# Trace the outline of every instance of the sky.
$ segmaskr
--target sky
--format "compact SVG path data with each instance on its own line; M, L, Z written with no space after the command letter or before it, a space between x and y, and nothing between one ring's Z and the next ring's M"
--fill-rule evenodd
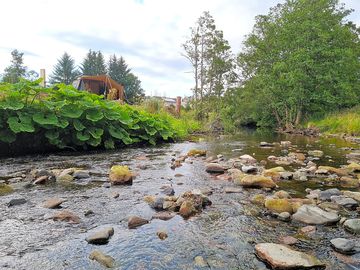
M16 49L24 53L24 63L28 68L39 72L40 68L45 68L47 75L51 74L54 66L63 53L68 52L79 66L89 49L102 51L107 61L111 54L122 55L134 74L139 77L147 95L158 95L171 97L180 96L189 96L194 83L191 66L183 55L181 44L185 42L190 33L190 27L194 26L196 21L204 11L209 11L214 18L218 29L223 30L225 39L229 41L234 54L240 53L242 42L254 25L256 15L268 13L269 8L284 0L104 0L100 1L86 0L1 0L0 31L0 74L10 63L12 50ZM360 25L360 0L343 0L347 7L355 10L349 19Z

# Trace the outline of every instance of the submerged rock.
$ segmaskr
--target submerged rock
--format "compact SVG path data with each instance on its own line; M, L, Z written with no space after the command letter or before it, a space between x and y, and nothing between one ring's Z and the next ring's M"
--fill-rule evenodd
M114 229L111 227L100 230L86 238L86 241L90 244L96 244L98 245L107 244L110 238L114 233Z
M131 216L128 221L128 228L130 229L134 229L141 226L146 224L150 222L146 219L136 216Z
M276 186L275 182L270 178L264 176L258 175L248 175L241 179L240 184L242 186L246 187L265 188L275 188Z
M346 230L352 233L356 234L360 234L360 219L349 219L345 221L343 225Z
M107 255L102 252L98 250L95 250L91 252L88 259L95 260L104 266L108 268L112 268L115 267L115 261L111 256Z
M334 223L340 220L340 218L338 214L337 213L325 211L318 207L313 205L302 205L292 217L292 219L298 221L309 224L329 224Z
M267 243L256 244L255 248L257 256L262 260L267 262L273 269L309 269L317 267L325 268L325 264L323 263L315 257L302 252L296 251L286 246L279 244Z
M355 243L354 241L343 238L335 238L330 241L333 248L337 251L341 253L348 254L354 253Z

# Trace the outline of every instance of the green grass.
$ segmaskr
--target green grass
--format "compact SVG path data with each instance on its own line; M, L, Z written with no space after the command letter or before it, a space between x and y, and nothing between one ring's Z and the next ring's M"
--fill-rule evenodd
M354 136L360 135L360 106L353 107L354 108L335 113L330 114L321 119L308 122L307 127L318 127L322 132L327 133L335 134L343 133Z

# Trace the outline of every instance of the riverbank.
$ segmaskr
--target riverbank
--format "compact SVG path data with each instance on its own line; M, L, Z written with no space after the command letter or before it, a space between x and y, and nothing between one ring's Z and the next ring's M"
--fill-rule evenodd
M2 159L0 170L1 182L11 187L0 198L0 227L1 231L0 268L15 269L103 269L97 260L99 254L92 251L98 250L114 259L109 261L118 269L205 269L269 269L262 261L269 261L274 254L270 250L284 244L294 250L316 257L320 268L324 265L329 269L355 269L360 266L360 259L356 242L358 234L351 231L353 220L359 218L358 197L353 196L360 193L357 168L346 161L358 164L359 146L334 138L315 138L274 134L244 133L236 137L205 138L200 142L185 142L145 148L138 148L89 153L36 156ZM128 166L134 177L131 185L112 185L109 176L110 168L114 165ZM95 245L88 242L99 232L108 239L101 245ZM350 250L344 252L339 245L344 240L330 241L338 238L344 238ZM54 202L59 203L54 209L45 207ZM303 208L313 210L304 215ZM311 224L308 218L313 218L317 224ZM318 223L320 212L322 225Z

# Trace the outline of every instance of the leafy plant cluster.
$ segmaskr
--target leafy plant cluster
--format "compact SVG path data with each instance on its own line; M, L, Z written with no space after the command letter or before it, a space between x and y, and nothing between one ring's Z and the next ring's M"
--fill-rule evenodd
M143 142L155 145L157 141L175 139L178 135L167 119L163 117L151 114L141 110L137 110L127 105L121 105L115 101L104 100L103 97L83 91L79 91L69 85L59 84L52 88L41 88L38 81L33 82L22 80L15 84L0 84L0 141L7 143L12 143L17 141L21 135L31 136L36 140L44 140L50 144L62 149L68 147L79 149L84 149L94 147L104 147L108 149Z

